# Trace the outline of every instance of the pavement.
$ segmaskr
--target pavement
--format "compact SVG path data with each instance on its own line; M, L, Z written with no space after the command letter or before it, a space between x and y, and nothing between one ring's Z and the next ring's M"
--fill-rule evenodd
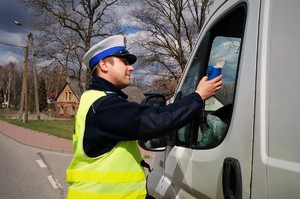
M69 153L73 153L73 150L72 141L47 134L45 133L32 130L17 126L4 121L0 120L0 133L17 141L25 145L26 145L37 148L42 149L53 151ZM154 152L144 150L140 148L141 153L142 155L149 164L152 165L153 158L155 154Z
M71 153L73 153L72 141L54 136L44 133L24 128L8 123L4 121L0 120L0 133L17 141L23 144L37 148L42 149L53 151Z

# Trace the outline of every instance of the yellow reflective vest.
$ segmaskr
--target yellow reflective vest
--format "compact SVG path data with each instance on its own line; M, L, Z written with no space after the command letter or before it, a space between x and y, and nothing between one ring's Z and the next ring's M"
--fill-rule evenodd
M144 169L140 164L142 158L136 141L121 141L110 151L98 157L91 158L86 155L83 149L83 140L85 129L85 122L88 111L94 102L101 97L106 96L105 92L92 90L90 90L83 93L81 97L79 108L76 116L75 127L75 132L73 136L73 140L74 156L66 172L66 179L69 184L67 196L68 199L92 199L97 198L118 199L122 198L135 199L144 199L146 196L146 182Z

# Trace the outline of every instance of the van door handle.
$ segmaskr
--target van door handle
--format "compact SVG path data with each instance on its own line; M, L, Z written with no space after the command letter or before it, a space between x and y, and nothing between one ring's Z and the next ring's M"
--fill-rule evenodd
M222 182L223 188L223 194L225 199L238 199L242 198L242 179L240 165L238 160L234 158L228 157L224 159L223 166Z

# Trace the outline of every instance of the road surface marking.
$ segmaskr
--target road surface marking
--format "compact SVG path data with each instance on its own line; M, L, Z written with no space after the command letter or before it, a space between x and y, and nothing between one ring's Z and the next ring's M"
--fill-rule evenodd
M41 168L47 168L46 164L41 160L36 160L37 164L38 163Z
M62 188L62 187L58 182L58 180L53 177L54 176L51 175L47 176L47 177L51 184L54 189Z

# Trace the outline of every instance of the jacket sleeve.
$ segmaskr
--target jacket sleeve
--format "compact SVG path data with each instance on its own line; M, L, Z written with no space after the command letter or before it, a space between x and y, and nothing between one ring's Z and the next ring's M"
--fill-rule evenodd
M130 102L118 96L110 97L99 106L95 114L95 124L102 132L109 132L110 135L105 136L109 137L113 140L134 140L142 138L152 138L161 136L171 131L182 127L186 124L197 114L199 114L203 106L203 102L200 96L196 93L192 93L179 101L163 107L154 108L147 105L142 105L132 102Z

